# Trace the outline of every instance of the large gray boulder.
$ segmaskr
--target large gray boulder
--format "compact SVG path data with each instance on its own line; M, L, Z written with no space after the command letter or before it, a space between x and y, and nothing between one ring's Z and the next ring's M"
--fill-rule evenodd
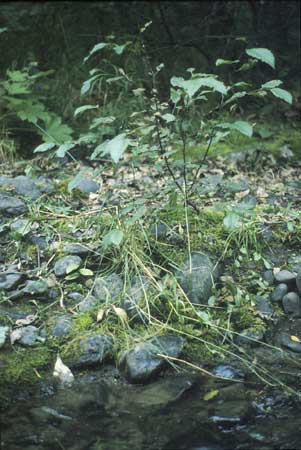
M79 344L79 356L70 363L70 366L76 368L83 367L87 367L102 363L108 356L112 354L113 347L114 343L112 337L102 334L95 334L87 337L86 339L82 339Z
M166 364L166 358L157 355L160 354L172 357L177 357L181 354L185 340L180 336L167 334L169 335L159 336L144 342L137 344L131 349L125 352L122 356L119 362L119 368L129 382L134 383L143 383L147 381L161 370Z
M82 264L82 260L79 256L75 255L69 255L62 258L61 258L55 263L54 268L55 275L59 277L65 276L69 271L72 267L72 271L74 271L77 265L77 269Z
M209 298L210 298L214 282L220 274L220 267L212 262L208 255L200 252L192 252L191 257L191 267L189 258L176 273L176 276L180 285L192 303L197 304L207 304Z
M118 298L122 292L123 288L123 281L121 277L115 273L102 277L97 277L94 283L93 296L101 303L105 303L109 304L115 302Z
M5 290L9 290L14 288L19 284L20 284L23 278L23 274L18 272L13 272L11 273L8 272L4 273L0 273L0 291L1 289Z

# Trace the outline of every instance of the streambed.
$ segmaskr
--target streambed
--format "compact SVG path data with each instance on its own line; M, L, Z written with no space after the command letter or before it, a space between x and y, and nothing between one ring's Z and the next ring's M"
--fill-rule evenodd
M11 404L2 414L2 450L182 450L274 450L278 449L299 450L301 439L300 417L301 411L301 403L285 394L264 388L253 381L218 380L192 372L176 373L169 374L146 385L131 385L119 379L117 369L109 366L99 370L78 374L72 386L63 388L56 385L52 379L42 382L32 391L19 392Z

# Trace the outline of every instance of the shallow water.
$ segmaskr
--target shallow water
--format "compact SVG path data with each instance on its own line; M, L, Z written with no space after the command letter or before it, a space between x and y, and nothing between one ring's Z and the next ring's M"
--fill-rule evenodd
M78 375L74 384L68 388L60 388L51 382L44 382L35 393L23 392L2 415L2 450L9 450L251 450L280 449L301 450L301 404L281 394L265 392L262 387L229 381L222 382L189 374L167 376L144 386L135 386L120 382L117 378L109 377L105 378L100 371L95 373ZM204 396L210 392L214 395L212 399L204 400Z

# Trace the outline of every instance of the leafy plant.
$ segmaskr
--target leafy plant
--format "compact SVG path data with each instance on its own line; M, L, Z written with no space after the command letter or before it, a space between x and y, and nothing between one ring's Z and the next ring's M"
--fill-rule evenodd
M53 69L43 72L38 70L35 62L20 70L14 69L7 69L5 79L0 80L0 114L8 130L15 123L16 119L30 124L46 143L54 143L54 146L72 139L72 129L68 126L62 123L62 119L53 112L50 112L45 105L45 98L40 91L44 89L41 80L46 78L53 73ZM42 147L43 152L46 147L47 151L51 146Z
M104 53L99 66L89 71L90 76L83 84L81 91L82 96L97 96L97 104L86 104L76 108L75 117L85 114L89 115L87 131L81 134L77 140L59 145L54 140L46 146L38 147L35 152L45 151L56 148L57 156L62 156L74 146L83 142L90 144L92 148L91 160L95 160L109 155L116 166L130 147L135 158L151 158L155 161L164 163L168 173L185 198L185 202L197 210L197 206L191 201L194 185L199 175L201 167L207 158L211 145L221 141L234 131L251 138L253 134L254 123L249 123L237 114L240 99L250 97L261 99L271 95L291 104L293 99L289 92L279 87L283 82L277 79L268 81L259 87L253 87L250 82L241 81L226 85L216 74L198 73L195 68L187 68L188 78L173 76L170 80L170 93L168 98L162 99L159 93L160 78L164 69L163 63L153 68L144 43L143 33L151 25L150 21L141 31L140 36L134 41L127 41L122 44L116 44L114 36L109 36L106 42L96 44L85 59L84 64ZM275 58L270 50L263 48L246 49L247 61L217 59L216 66L238 67L235 72L247 71L260 62L275 68ZM146 79L142 79L127 71L127 63L131 55L140 57ZM111 103L120 104L121 101L131 103L132 112L125 120L121 110L112 112ZM199 155L196 162L191 161L189 149L199 147ZM181 159L176 164L171 160L180 147ZM228 121L221 119L227 113ZM180 169L181 179L176 171Z

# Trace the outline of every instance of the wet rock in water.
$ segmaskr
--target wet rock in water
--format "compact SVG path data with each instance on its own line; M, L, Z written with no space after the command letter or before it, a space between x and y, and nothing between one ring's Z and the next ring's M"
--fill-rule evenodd
M154 225L153 225L150 230L150 234L157 240L160 240L165 238L168 232L168 228L166 224L162 223L158 223Z
M83 193L89 194L90 193L95 193L99 190L100 186L99 183L98 183L93 180L89 178L83 178L76 187L79 190Z
M265 271L264 271L262 276L265 282L266 281L270 287L271 286L275 283L275 278L272 270L267 270Z
M259 344L259 343L255 341L262 341L264 338L265 333L265 329L264 328L260 328L255 330L251 328L250 329L246 329L242 331L239 335L236 335L234 340L237 345L245 345L254 346Z
M14 186L17 193L25 196L34 200L38 198L43 194L32 179L26 176L21 175L16 177L12 179L11 184Z
M151 409L158 407L164 407L180 399L183 394L192 388L196 381L187 377L187 376L180 375L178 376L174 376L155 381L148 385L144 386L136 387L135 392L135 396L130 400L133 405L133 408L141 406L145 409L149 407Z
M6 339L7 336L9 331L9 327L7 326L0 326L0 348L4 346Z
M55 275L60 277L66 275L71 268L73 268L72 272L73 271L76 270L82 264L82 260L79 256L75 255L69 255L60 259L55 263L54 268Z
M91 249L89 247L82 244L76 243L72 244L68 244L63 247L63 252L72 255L86 256L87 255L91 252Z
M93 294L99 302L109 304L115 302L118 298L122 292L123 288L123 281L121 277L116 273L112 273L112 274L102 277L97 278L94 283Z
M71 362L70 366L75 368L82 367L89 367L89 366L102 363L106 358L112 354L113 344L113 339L109 336L102 334L94 334L85 339L81 340L79 344L79 358Z
M89 295L85 297L84 297L82 301L78 304L78 308L79 312L84 313L90 311L98 306L100 302L93 295Z
M278 337L278 341L281 346L290 350L296 353L301 353L301 339L297 338L299 337L293 336L293 337L286 333L280 333Z
M256 304L255 309L256 307L256 310L262 318L263 317L267 318L271 317L274 311L270 301L264 297L260 296L257 296L255 300Z
M0 194L0 214L10 216L18 216L25 213L28 209L24 202L21 200L15 197L5 194Z
M52 330L52 336L59 337L61 337L67 335L70 331L72 327L72 319L71 315L69 315L65 314L56 318L56 320Z
M290 286L295 284L296 280L296 274L290 271L286 270L282 270L275 274L275 279L277 283L284 283Z
M33 420L38 422L39 423L43 422L47 423L50 421L60 422L65 421L71 421L74 419L71 417L60 413L54 409L46 406L41 406L39 407L31 408L30 412L29 413Z
M241 370L234 367L235 366L227 365L219 365L212 369L212 374L213 372L216 376L228 379L240 379L240 380L244 378L244 374Z
M191 271L190 268L190 261L188 260L184 263L182 267L177 271L176 275L182 288L192 303L199 304L207 304L208 299L210 298L213 285L213 280L216 279L219 274L219 269L206 254L199 252L192 252L191 257Z
M288 288L286 284L282 283L280 283L275 289L272 294L271 296L271 300L274 302L277 302L282 301L283 297L288 293Z
M290 315L294 317L300 317L301 315L301 302L300 298L298 294L294 292L289 292L283 297L282 302L283 308L286 314Z
M22 290L22 293L27 294L34 296L37 296L42 295L48 293L49 288L47 282L43 280L28 280L25 286Z
M18 272L13 272L15 273L0 273L0 289L6 290L10 290L18 286L22 280L23 278L23 274Z
M301 294L301 268L298 273L296 278L296 282L297 288L299 293Z
M212 409L213 409L212 414L209 418L212 422L217 424L221 427L227 425L227 426L242 422L246 417L250 409L249 401L243 401L239 398L236 400L232 400L220 402L215 404Z
M16 329L11 332L11 343L17 342L25 346L33 346L38 342L43 340L39 335L39 329L34 326L31 325L22 327Z
M122 307L127 313L130 318L139 317L143 322L148 321L148 318L143 315L141 311L141 307L143 306L147 292L150 287L150 282L148 278L144 276L134 276L132 280L131 279L131 284L130 288L126 292L122 302Z
M128 381L132 383L143 383L147 381L161 370L166 364L166 359L157 355L161 354L172 357L177 357L181 354L185 341L182 337L175 335L165 335L157 337L136 345L131 349L125 352L122 356L119 363L120 369Z

